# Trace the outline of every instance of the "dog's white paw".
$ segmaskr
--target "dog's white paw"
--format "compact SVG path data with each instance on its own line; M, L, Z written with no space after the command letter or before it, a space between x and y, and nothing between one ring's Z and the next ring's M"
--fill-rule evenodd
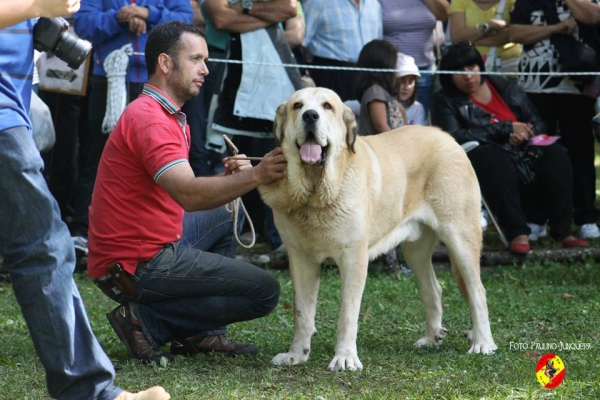
M337 371L342 371L347 370L351 371L362 370L363 366L356 353L349 352L341 354L336 354L327 369L332 372Z
M420 348L426 346L431 346L440 345L445 337L447 336L448 330L443 327L439 327L433 335L427 335L419 339L414 345L415 348Z
M286 353L281 353L277 355L271 360L271 364L276 365L296 365L305 363L308 359L308 354L301 354L290 352Z
M497 347L493 340L494 339L474 339L474 335L472 330L465 331L465 335L468 339L471 345L471 346L468 352L470 354L493 354Z

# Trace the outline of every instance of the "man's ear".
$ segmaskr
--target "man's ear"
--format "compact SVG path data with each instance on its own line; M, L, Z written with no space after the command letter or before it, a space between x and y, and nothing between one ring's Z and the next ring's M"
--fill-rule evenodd
M163 74L166 74L172 71L173 65L173 61L169 55L165 53L161 53L158 57L157 64Z
M287 100L278 106L273 126L273 131L278 147L282 144L284 136L284 130L286 122L287 116L287 106L286 108Z
M347 129L346 137L346 141L350 150L354 153L356 153L354 146L356 140L357 134L357 130L355 116L351 109L344 104L344 109L342 117Z

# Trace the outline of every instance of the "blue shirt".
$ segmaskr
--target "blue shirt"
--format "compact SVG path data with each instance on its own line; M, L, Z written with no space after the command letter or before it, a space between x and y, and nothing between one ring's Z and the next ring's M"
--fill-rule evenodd
M313 56L347 62L356 63L360 52L363 46L374 39L381 39L383 34L382 29L382 23L381 6L377 0L360 0L360 8L356 7L352 0L305 0L303 4L306 26L306 31L304 44Z
M31 124L28 116L30 105L32 88L33 60L34 51L33 46L33 21L29 20L0 30L0 131L19 126L27 126L31 131Z

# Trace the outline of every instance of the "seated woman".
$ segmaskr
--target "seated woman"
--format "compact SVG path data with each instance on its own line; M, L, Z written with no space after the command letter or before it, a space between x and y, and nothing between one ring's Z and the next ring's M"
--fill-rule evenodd
M432 124L440 127L451 134L460 144L474 140L481 144L468 154L478 178L483 196L496 217L510 243L509 249L512 253L525 254L530 253L528 220L541 226L547 222L552 237L561 242L563 247L587 247L588 243L571 234L572 209L572 173L569 159L564 148L556 143L541 147L541 155L532 166L535 176L532 183L524 182L513 159L520 149L525 149L532 136L545 133L545 124L523 91L513 81L500 76L488 76L478 73L485 72L483 59L477 49L467 42L460 42L447 50L440 63L440 70L463 71L467 74L440 74L442 90L435 95L432 106Z

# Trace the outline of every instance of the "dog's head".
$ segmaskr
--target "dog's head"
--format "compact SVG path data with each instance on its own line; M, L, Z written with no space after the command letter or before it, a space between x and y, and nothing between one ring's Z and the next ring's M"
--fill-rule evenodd
M353 152L357 134L354 114L349 107L345 106L337 94L329 89L321 88L305 88L294 93L289 100L283 103L278 107L274 124L274 135L286 153L293 151L298 153L302 163L314 165L324 165L329 155L338 153L345 148Z

